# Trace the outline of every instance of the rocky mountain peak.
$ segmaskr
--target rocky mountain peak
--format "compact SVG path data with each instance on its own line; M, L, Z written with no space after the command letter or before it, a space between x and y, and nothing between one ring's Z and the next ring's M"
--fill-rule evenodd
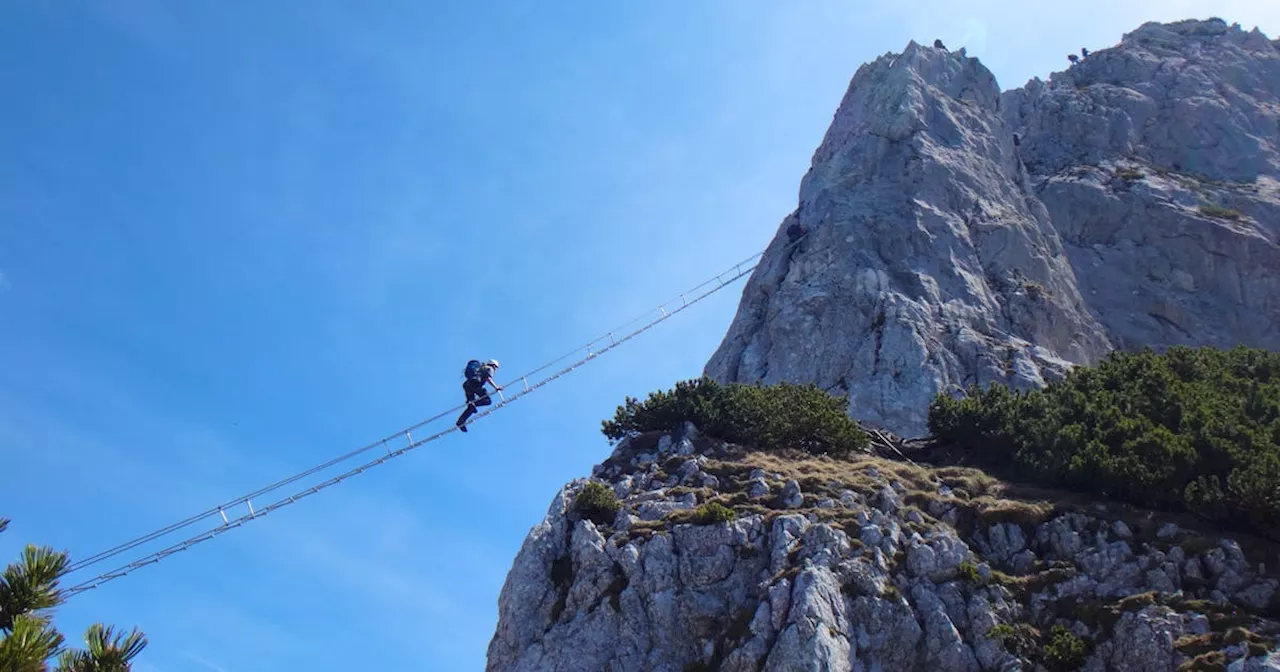
M801 183L797 209L785 218L759 267L746 284L736 317L704 372L720 382L810 382L847 395L855 416L907 436L924 435L927 406L935 395L996 382L1018 389L1038 387L1117 348L1200 345L1280 347L1280 142L1280 54L1266 36L1215 20L1142 25L1115 47L1093 52L1065 71L1001 94L993 75L976 58L912 42L901 54L886 54L858 69ZM789 247L785 230L798 221L810 235Z

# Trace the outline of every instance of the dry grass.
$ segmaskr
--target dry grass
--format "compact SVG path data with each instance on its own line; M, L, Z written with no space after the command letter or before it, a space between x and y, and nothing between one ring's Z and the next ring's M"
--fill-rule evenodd
M719 493L706 488L671 488L672 495L695 492L700 504L715 501L733 509L740 516L758 514L768 526L777 515L813 513L826 523L844 530L855 547L860 547L858 509L815 507L821 498L839 499L841 491L850 490L869 505L877 502L882 489L896 481L902 485L903 517L914 509L922 523L904 523L905 530L923 532L942 523L928 513L932 510L954 509L956 531L964 537L997 523L1019 524L1026 534L1034 534L1035 527L1065 512L1081 512L1107 526L1120 519L1132 530L1134 550L1143 545L1166 550L1177 543L1189 555L1216 546L1222 532L1193 517L1151 511L1097 497L1006 481L976 467L921 465L869 455L836 458L792 451L758 451L725 444L702 445L699 451L707 458L702 469L720 479ZM1136 611L1153 604L1207 615L1211 633L1180 638L1175 646L1190 659L1179 668L1185 670L1225 669L1222 647L1242 642L1252 651L1263 652L1275 640L1256 616L1234 606L1223 607L1202 601L1145 593L1120 600L1060 601L1051 605L1051 612L1060 617L1079 620L1109 632L1126 611ZM1073 577L1077 570L1068 563L1038 564L1024 577L993 571L989 584L1001 586L1018 600ZM1280 575L1280 545L1241 535L1233 535L1252 563L1267 562L1267 575ZM632 526L629 537L650 536L678 524L695 522L696 511L677 511L661 521L639 521ZM774 475L798 481L806 498L800 509L783 509L777 500L781 490ZM745 494L750 472L763 469L772 487L772 494L754 501ZM1159 539L1156 532L1167 522L1175 522L1183 532L1173 539ZM772 579L793 578L802 570L793 565ZM686 457L666 461L666 471L675 471ZM885 595L891 599L896 590L890 583ZM946 495L940 493L944 486L951 491Z
M1174 649L1190 658L1178 670L1225 670L1226 657L1220 651L1227 646L1244 643L1250 657L1267 655L1275 639L1260 635L1242 627L1238 627L1224 632L1212 632L1196 636L1189 635L1181 637L1174 642Z
M761 451L700 437L694 443L706 460L701 470L719 479L718 493L706 488L673 487L669 492L677 496L694 491L700 504L715 500L735 510L739 516L760 515L768 525L777 514L812 513L856 538L860 526L852 519L856 511L840 507L826 510L815 506L822 497L839 501L841 491L850 490L869 505L877 502L882 488L896 481L903 485L902 502L907 511L916 509L924 523L906 523L906 529L921 532L941 524L929 511L954 508L956 531L964 537L997 523L1012 523L1023 527L1024 533L1033 534L1035 527L1065 512L1081 512L1108 525L1123 520L1133 533L1132 544L1166 551L1177 544L1190 556L1218 545L1222 531L1192 515L1153 511L1085 494L1006 481L980 468L948 464L942 451L929 457L934 464L917 464L870 455L844 457L818 456L799 451ZM1254 570L1264 564L1263 576L1280 578L1280 544L1243 534L1233 534ZM800 509L783 509L778 500L781 488L774 475L797 480L806 499ZM754 500L745 495L750 473L757 468L767 473L772 495ZM636 524L630 536L649 535L664 527L685 522L679 514L670 520ZM653 452L661 432L652 432L632 440L634 452ZM1177 524L1182 532L1175 538L1159 539L1156 532L1169 521ZM676 470L685 457L664 460L667 471ZM950 489L949 495L940 494L943 485ZM1280 615L1280 603L1272 610Z

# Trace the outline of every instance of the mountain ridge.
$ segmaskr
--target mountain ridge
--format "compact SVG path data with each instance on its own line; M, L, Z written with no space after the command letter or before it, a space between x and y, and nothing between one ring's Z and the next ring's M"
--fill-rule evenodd
M1265 35L1213 20L1146 24L1063 72L1004 93L978 59L911 42L903 53L884 55L858 69L803 179L797 209L785 218L742 295L736 316L703 373L720 382L809 382L848 393L851 414L902 435L923 435L925 410L932 396L996 382L1021 390L1038 387L1117 348L1212 344L1280 348L1280 145L1280 50ZM795 252L784 253L785 229L797 221L810 232Z

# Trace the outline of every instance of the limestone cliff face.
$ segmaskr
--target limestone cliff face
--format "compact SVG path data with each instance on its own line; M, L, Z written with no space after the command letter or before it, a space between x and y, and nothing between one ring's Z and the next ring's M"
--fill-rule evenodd
M1067 71L1002 94L989 70L964 54L910 44L902 54L884 56L858 70L801 184L799 201L745 287L737 315L704 372L720 381L809 382L848 395L852 415L906 436L925 434L927 405L935 394L996 381L1019 389L1042 385L1077 365L1090 364L1112 349L1181 344L1280 348L1280 48L1265 36L1215 20L1143 25L1114 48L1096 51ZM797 247L787 250L784 230L797 219L811 232Z
M592 474L620 498L617 514L593 521L575 501L585 482L572 482L554 497L546 516L527 536L499 597L499 624L488 649L488 672L719 672L1062 670L1172 671L1187 663L1191 669L1280 670L1280 653L1274 652L1277 582L1274 544L1261 549L1194 530L1156 515L1102 503L1071 507L1042 491L1032 496L972 469L936 469L879 459L781 458L706 439L687 423L679 432L624 441ZM727 502L740 512L733 521L699 519L695 508L710 501Z

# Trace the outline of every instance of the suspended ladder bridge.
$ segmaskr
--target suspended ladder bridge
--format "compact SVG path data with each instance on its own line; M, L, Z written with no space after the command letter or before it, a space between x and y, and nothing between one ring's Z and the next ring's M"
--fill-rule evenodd
M446 429L432 431L429 427L442 419L456 416L466 405L460 404L374 442L148 533L70 564L66 574L77 574L150 543L173 538L181 532L189 536L64 589L63 594L68 597L95 588L292 504L458 430L451 421ZM690 307L751 272L758 266L765 251L761 251L638 317L506 383L498 394L499 402L474 415L470 423L487 416L534 392ZM366 460L341 473L309 485L324 472L354 462L358 457ZM786 252L807 237L807 233L782 247L780 251ZM204 529L192 536L191 528Z

